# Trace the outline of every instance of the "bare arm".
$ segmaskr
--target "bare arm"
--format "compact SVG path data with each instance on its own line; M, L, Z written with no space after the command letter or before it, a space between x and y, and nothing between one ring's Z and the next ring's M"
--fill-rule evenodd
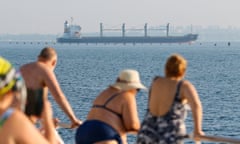
M47 139L52 143L57 143L57 139L55 133L55 128L52 118L53 120L52 113L52 109L50 104L51 103L46 100L44 103L44 109L41 116L42 116L43 125L44 129L44 134L46 138Z
M72 122L72 127L79 125L81 122L76 117L68 101L61 89L56 77L53 71L49 70L47 70L46 74L47 75L43 77L45 78L44 80L52 95L56 101Z
M184 81L184 82L183 86L184 84L183 90L184 96L188 101L191 108L194 122L194 135L196 136L205 134L202 131L202 107L201 102L199 98L198 94L194 86L188 81Z
M140 128L140 124L138 114L137 108L136 99L134 95L128 93L128 94L129 95L125 96L126 100L125 104L123 106L123 120L125 128L127 132L136 133L138 132Z

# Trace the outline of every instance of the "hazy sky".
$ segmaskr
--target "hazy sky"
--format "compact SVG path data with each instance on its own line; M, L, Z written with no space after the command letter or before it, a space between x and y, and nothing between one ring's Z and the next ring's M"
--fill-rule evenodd
M99 23L102 22L105 27L111 28L116 27L121 28L121 23L126 23L126 27L134 27L143 28L144 23L148 23L148 26L156 26L169 24L176 26L180 25L184 26L197 25L205 26L214 25L225 27L229 26L240 27L240 10L239 6L240 2L239 0L1 0L0 11L0 34L29 34L33 33L48 34L61 34L63 31L63 24L65 20L69 20L72 16L74 19L74 23L82 26L82 32L99 32Z

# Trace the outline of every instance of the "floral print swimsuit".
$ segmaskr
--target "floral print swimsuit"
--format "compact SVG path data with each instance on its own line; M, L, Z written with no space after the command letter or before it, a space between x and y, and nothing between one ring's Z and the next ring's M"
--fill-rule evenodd
M181 80L177 85L177 90L175 96L174 101L170 109L165 115L161 116L153 116L148 110L143 121L141 125L141 128L137 136L137 144L178 144L183 143L183 139L186 134L186 129L184 121L185 117L186 117L187 111L185 107L186 106L181 103L181 101L179 93L182 82Z

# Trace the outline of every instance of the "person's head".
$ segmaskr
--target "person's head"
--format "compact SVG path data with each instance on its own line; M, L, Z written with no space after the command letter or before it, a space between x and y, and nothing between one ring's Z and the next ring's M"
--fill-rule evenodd
M43 48L38 56L38 60L40 61L49 62L52 67L55 68L55 67L57 63L57 54L55 49L51 47L46 47L44 48Z
M10 98L9 94L12 94L11 100L17 100L11 102L16 102L17 101L19 108L21 108L23 111L25 107L26 95L26 89L24 81L19 72L16 72L16 71L9 61L1 57L0 58L0 101L7 97L8 95Z
M184 58L184 57L178 54L174 54L170 56L167 60L165 66L165 73L166 77L170 77L179 78L184 76L186 71L187 66L187 62Z
M124 69L126 70L122 70L119 75L115 83L111 85L109 85L120 90L124 90L125 91L133 89L139 90L137 89L146 89L144 90L148 89L141 83L140 77L138 71L131 69Z

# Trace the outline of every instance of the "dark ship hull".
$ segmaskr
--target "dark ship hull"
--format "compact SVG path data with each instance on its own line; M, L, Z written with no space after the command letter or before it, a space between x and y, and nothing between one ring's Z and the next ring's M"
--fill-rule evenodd
M71 38L65 38L63 37L57 38L57 42L60 43L99 43L190 43L198 39L198 34L186 34L188 35L178 36L146 36L148 37L140 36L134 36L116 37L111 37L107 36L99 37L89 37Z

